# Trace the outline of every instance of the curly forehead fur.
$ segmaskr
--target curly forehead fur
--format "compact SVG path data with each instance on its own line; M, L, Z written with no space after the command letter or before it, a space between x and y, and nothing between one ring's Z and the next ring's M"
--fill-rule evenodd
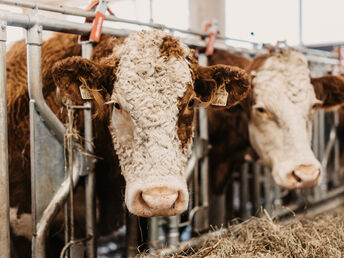
M264 60L261 65L257 68L255 77L253 81L254 87L254 92L257 94L266 94L272 91L276 92L277 91L288 97L291 102L296 103L302 102L308 97L314 98L314 89L310 82L310 73L306 58L299 52L292 50L285 50L273 53L271 56L265 56Z
M112 124L113 139L117 153L121 162L123 174L129 181L136 177L135 174L144 171L150 175L170 175L180 174L184 169L190 150L190 143L182 149L180 140L177 133L178 107L178 102L185 95L187 85L192 85L192 78L189 66L186 58L191 52L189 48L177 40L173 40L173 53L168 55L166 44L167 34L157 30L151 30L131 34L124 40L123 44L114 49L113 55L120 60L118 65L114 87L113 98L118 99L122 106L129 114L133 124L133 141L121 142L113 129L117 125ZM130 178L126 177L130 170Z

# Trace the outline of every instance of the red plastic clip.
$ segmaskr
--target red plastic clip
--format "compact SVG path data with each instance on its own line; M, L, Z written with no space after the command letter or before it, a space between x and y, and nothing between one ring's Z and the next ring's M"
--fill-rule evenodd
M93 22L92 29L90 35L90 39L94 40L95 42L99 42L101 36L101 32L102 30L103 24L105 17L105 15L98 11L96 14L96 15Z
M85 23L93 23L91 31L89 37L85 36L81 36L79 37L79 41L84 41L91 40L96 42L100 41L103 24L106 15L98 11L95 16L94 18L86 18ZM89 11L93 10L98 6L100 1L98 0L93 0L87 8L86 10ZM108 7L107 10L108 11L110 15L114 15L114 14Z
M208 32L209 32L209 36L208 36L206 48L206 54L208 55L212 55L214 52L214 46L216 39L217 34L219 33L217 27L217 22L213 21L211 22L209 22L205 23L203 30L203 31Z

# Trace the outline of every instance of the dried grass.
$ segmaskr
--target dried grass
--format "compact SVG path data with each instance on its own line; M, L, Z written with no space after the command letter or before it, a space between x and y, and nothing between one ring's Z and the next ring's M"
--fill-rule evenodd
M242 223L229 226L228 230L224 235L205 240L202 246L195 250L191 249L180 250L177 254L168 257L180 258L183 257L210 257L214 258L223 257L243 258L254 257L314 257L340 257L344 256L344 211L342 207L329 213L319 215L313 218L298 217L294 220L285 224L279 223L267 216L263 218L258 218L254 217Z

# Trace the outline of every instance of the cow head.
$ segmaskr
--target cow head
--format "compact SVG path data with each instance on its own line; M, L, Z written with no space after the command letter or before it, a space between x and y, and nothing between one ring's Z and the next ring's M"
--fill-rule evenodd
M264 164L272 168L272 174L277 184L288 189L312 187L318 184L321 173L321 165L314 155L311 149L312 129L312 117L315 110L321 108L329 109L342 104L344 100L344 81L341 77L331 76L311 79L306 58L301 53L291 50L287 50L256 58L249 69L254 76L252 80L252 95L250 99L250 111L249 134L251 144Z
M206 106L210 106L215 100L219 89L225 89L228 95L224 106L230 107L246 96L250 85L249 78L243 70L227 66L200 67L191 50L178 40L161 31L154 30L134 33L123 40L119 39L112 53L98 62L89 61L80 57L73 57L62 60L54 66L53 73L55 84L59 87L61 95L77 103L82 104L79 88L81 84L87 85L88 89L94 100L94 112L104 119L108 119L109 129L113 137L113 144L120 162L121 170L126 182L125 201L129 211L137 215L146 217L176 215L186 210L188 202L188 194L186 180L183 175L187 160L191 150L193 130L192 125L194 110L197 102L201 102ZM111 112L104 112L105 108L106 104L111 104Z

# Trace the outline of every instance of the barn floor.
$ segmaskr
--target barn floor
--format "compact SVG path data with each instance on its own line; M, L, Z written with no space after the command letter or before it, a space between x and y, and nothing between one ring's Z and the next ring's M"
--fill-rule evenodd
M314 217L309 218L297 216L296 218L286 223L280 223L276 220L268 216L261 218L252 218L242 223L229 226L228 231L220 235L214 235L205 240L198 249L186 247L174 255L164 257L173 257L177 258L186 257L213 257L231 257L235 258L250 257L317 257L344 257L344 207L339 207L330 212L324 213ZM144 254L140 257L162 257Z

